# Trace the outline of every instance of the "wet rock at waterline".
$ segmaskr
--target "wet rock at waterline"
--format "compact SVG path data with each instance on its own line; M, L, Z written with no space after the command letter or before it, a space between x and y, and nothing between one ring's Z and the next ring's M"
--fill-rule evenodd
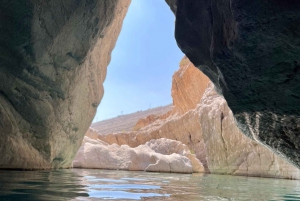
M80 146L84 134L88 128L94 116L96 109L103 95L103 88L102 84L106 75L106 68L110 60L110 55L119 34L130 0L74 1L70 0L58 1L25 1L14 0L0 2L0 84L0 168L42 169L53 168L66 168L71 166L72 159Z
M295 179L300 179L300 171L295 167L282 158L273 153L273 152L261 144L245 136L236 125L235 119L224 98L217 94L214 88L213 84L210 84L206 90L200 103L197 108L199 116L199 121L201 125L201 130L203 138L208 168L211 173L224 174L240 175L264 177L269 177Z
M300 106L299 102L300 98L300 62L299 58L300 52L300 29L299 25L300 19L300 2L292 0L283 1L279 0L265 1L255 0L251 1L239 0L229 1L225 0L215 1L194 0L188 1L184 0L172 1L167 0L174 12L176 8L176 26L175 35L178 45L196 67L202 70L214 83L218 92L224 96L236 119L239 128L249 137L267 146L276 153L284 157L300 168Z
M204 169L201 163L196 157L195 155L191 154L187 146L177 141L166 139L152 140L135 148L132 148L127 145L120 145L114 144L110 145L100 140L94 140L85 136L83 143L75 157L73 163L73 167L78 168L88 168L109 169L128 170L137 171L166 172L187 173L200 172L204 172Z

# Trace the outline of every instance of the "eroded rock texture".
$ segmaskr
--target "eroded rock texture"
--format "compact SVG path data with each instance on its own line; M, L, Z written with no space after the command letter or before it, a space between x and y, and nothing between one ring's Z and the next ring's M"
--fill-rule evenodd
M207 172L219 174L242 175L252 176L281 178L300 179L300 171L283 159L277 156L264 146L249 138L244 135L237 126L232 112L223 97L217 94L212 83L208 83L207 78L199 76L200 71L195 72L186 68L192 68L197 69L187 61L185 69L181 67L175 74L182 74L182 78L187 77L192 79L185 80L180 78L181 82L176 83L177 86L183 84L180 88L182 89L184 94L188 94L190 86L194 86L194 82L189 85L189 80L191 81L197 78L200 85L204 83L206 87L202 86L196 87L205 90L201 95L199 103L192 109L183 114L176 113L165 118L159 118L139 129L138 131L113 133L106 135L99 134L98 138L110 144L116 143L120 145L124 144L135 147L145 143L153 139L166 138L179 141L187 145L202 163ZM193 89L190 93L195 93ZM173 97L180 93L175 93Z
M196 108L197 105L200 101L204 93L208 83L211 80L196 68L194 66L189 60L188 58L184 57L180 63L180 69L173 74L172 81L172 89L173 109L172 113L176 113L183 114L187 112L192 109Z
M284 157L300 168L300 103L300 62L299 58L300 52L300 1L290 0L285 1L277 0L266 1L226 0L211 1L201 0L177 0L177 6L174 5L175 1L168 1L174 11L176 7L176 28L175 35L178 45L196 67L202 70L214 83L219 93L224 96L236 119L239 128L249 137L266 145L276 153Z
M25 1L14 0L10 1L2 0L0 4L0 133L0 168L42 169L47 168L63 168L70 167L73 157L76 153L81 143L83 136L91 122L103 94L102 84L106 75L106 68L110 60L110 55L120 31L123 19L126 13L130 0L107 0L99 1L95 0L87 1L82 0L46 1L37 0Z
M199 120L201 125L202 135L204 142L208 167L211 173L224 174L241 175L265 177L300 179L300 171L282 158L277 156L264 146L249 138L242 134L242 133L236 125L235 119L224 98L217 94L214 88L213 84L211 84L206 91L197 110L199 115Z
M192 154L190 152L187 146L178 141L167 139L152 140L135 148L132 148L127 145L122 145L120 146L116 144L109 145L101 140L94 140L85 136L83 143L75 157L73 162L73 166L79 168L90 168L109 169L124 170L139 171L162 172L192 173L195 172L203 172L204 169L200 161Z

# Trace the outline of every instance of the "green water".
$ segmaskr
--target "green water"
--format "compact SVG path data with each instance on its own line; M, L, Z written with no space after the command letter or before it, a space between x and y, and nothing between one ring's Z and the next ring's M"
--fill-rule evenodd
M156 173L120 171L99 170L77 169L71 169L69 170L47 171L31 171L27 172L21 171L0 171L0 201L5 201L14 200L19 201L28 200L32 201L43 200L59 201L60 200L119 200L182 200L186 201L199 200L205 200L209 201L220 200L282 200L289 201L300 200L300 181L294 180L288 180L232 176L203 174L178 174Z

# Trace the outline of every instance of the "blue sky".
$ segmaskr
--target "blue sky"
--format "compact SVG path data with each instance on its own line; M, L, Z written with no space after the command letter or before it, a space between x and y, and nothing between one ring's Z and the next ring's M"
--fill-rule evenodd
M112 55L112 59L108 67L107 76L104 85L104 95L93 122L116 117L122 113L126 114L159 106L163 106L172 103L171 93L172 75L178 69L179 63L183 55L176 43L174 36L175 17L164 0L133 0L123 23L123 27Z

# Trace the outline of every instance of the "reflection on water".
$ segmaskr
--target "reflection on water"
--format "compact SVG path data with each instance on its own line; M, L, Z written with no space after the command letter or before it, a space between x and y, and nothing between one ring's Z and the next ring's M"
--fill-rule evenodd
M33 201L42 200L77 200L100 200L104 199L125 200L186 200L213 200L279 200L285 201L296 200L300 200L300 181L259 178L238 177L218 175L196 174L191 175L181 174L154 173L100 170L75 169L69 170L23 172L21 171L0 171L0 201L17 200L28 200Z

